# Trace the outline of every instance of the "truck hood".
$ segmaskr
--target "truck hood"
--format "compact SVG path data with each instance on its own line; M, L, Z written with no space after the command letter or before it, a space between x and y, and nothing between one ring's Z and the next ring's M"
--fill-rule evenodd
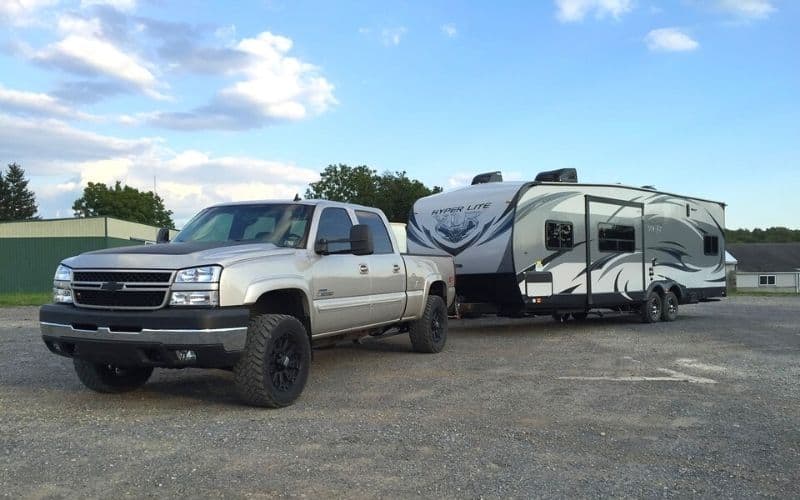
M66 259L62 262L71 268L80 269L96 268L111 269L165 269L172 270L198 266L215 264L229 266L239 261L281 255L292 255L297 249L279 247L270 243L214 242L189 242L112 248L90 252Z

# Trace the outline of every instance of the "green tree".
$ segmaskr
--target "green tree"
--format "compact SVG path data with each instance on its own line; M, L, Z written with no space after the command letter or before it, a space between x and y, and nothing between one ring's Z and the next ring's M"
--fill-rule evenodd
M365 165L353 167L343 164L335 165L331 164L321 174L320 181L310 184L305 194L306 198L331 200L377 207L383 210L389 220L393 222L406 222L411 208L417 199L442 191L440 187L427 188L421 181L408 178L405 172L386 172L380 175L374 170Z
M800 242L800 230L785 228L787 227L770 227L766 229L756 228L752 230L744 229L730 229L726 230L726 242L731 244L736 243L761 243L765 242L776 243Z
M173 228L172 211L166 209L161 197L151 191L143 192L127 185L123 186L119 180L111 189L103 183L88 183L83 192L83 196L75 201L72 208L76 217L107 216L154 226Z
M0 172L0 220L4 221L15 220L24 220L37 218L36 215L38 208L36 202L35 195L28 187L29 180L25 176L25 172L19 164L15 163L9 163L5 173Z

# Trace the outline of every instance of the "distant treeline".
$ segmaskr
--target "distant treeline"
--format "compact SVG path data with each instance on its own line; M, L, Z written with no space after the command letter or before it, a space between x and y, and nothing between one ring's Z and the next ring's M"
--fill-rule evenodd
M726 229L726 242L730 244L737 243L777 243L800 242L800 230L791 229L783 227L772 227L765 229L756 228L752 230L744 229Z

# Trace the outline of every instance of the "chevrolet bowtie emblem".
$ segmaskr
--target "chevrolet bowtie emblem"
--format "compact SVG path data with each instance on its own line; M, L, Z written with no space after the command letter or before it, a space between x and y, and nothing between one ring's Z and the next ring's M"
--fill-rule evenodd
M106 282L101 285L100 289L104 291L112 291L110 292L118 291L122 290L124 288L124 284L116 282Z

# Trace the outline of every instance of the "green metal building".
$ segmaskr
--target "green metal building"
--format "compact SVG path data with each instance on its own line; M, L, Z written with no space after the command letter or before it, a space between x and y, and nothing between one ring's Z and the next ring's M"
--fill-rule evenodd
M65 258L85 252L105 248L144 244L154 242L158 228L142 224L134 223L108 217L93 217L12 222L0 223L0 293L29 292L45 292L52 289L52 278L58 264ZM174 231L172 236L178 233Z

